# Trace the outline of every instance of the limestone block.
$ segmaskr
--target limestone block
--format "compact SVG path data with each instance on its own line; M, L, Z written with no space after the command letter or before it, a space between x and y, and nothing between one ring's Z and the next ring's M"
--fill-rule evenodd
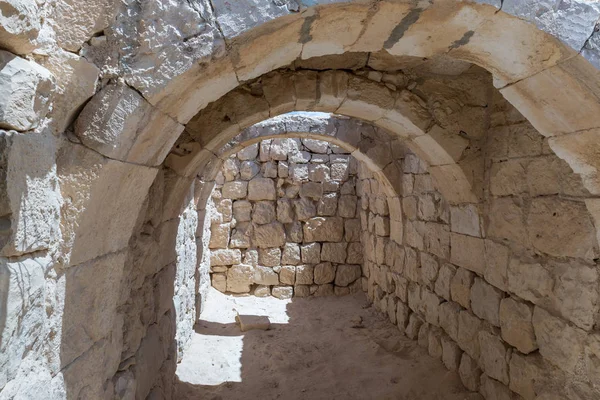
M501 301L504 296L504 292L486 283L483 279L476 277L471 288L471 307L474 314L496 326L500 326L499 310Z
M439 319L439 323L441 328L449 335L452 340L457 341L458 337L459 314L461 311L461 307L457 303L451 302L447 302L440 304Z
M321 243L310 243L301 246L301 258L303 263L308 264L315 264L320 263L321 259ZM328 281L323 283L329 283Z
M236 200L237 199L242 199L246 198L248 189L248 182L242 181L230 181L232 182L227 182L223 185L222 192L224 198L232 199Z
M232 218L232 203L231 199L222 199L217 203L215 205L216 211L221 215L221 219L223 223L231 222Z
M495 196L505 196L516 195L524 193L528 190L527 183L527 178L526 165L522 160L516 159L518 160L509 160L505 162L492 164L490 182L491 193Z
M292 286L277 286L272 288L272 295L277 298L282 299L290 299L294 296L294 291Z
M279 178L285 178L289 177L289 165L287 162L283 161L279 161L277 167L277 173Z
M295 285L294 288L294 297L308 297L311 295L310 290L310 286L308 285Z
M454 264L472 271L482 276L485 268L485 255L484 239L453 233L451 235L451 254L450 261Z
M55 139L50 132L21 134L0 130L0 210L2 229L0 244L1 255L14 256L50 248L54 243L58 243L61 232L61 195L56 189L59 183L55 162L56 154L56 146Z
M272 268L259 265L257 265L254 270L253 282L260 285L279 285L279 276Z
M448 225L444 224L427 222L425 225L425 246L427 251L443 259L450 259L450 234Z
M308 180L308 165L304 164L300 164L290 163L289 166L289 174L293 181L298 182L300 182Z
M471 306L471 287L473 284L475 275L472 272L462 268L458 268L453 278L451 279L450 288L452 300L458 303L465 308L469 309Z
M480 392L484 397L485 399L496 400L512 400L514 397L514 395L508 387L500 382L487 376L486 374L482 374L480 384Z
M441 359L443 351L441 341L443 334L440 329L436 327L431 327L428 338L428 352L430 356L437 359Z
M297 243L286 243L283 250L282 254L281 263L285 265L297 265L301 263L300 248Z
M422 289L421 299L424 309L425 318L427 322L433 325L437 326L439 323L439 315L441 299L436 295L427 289Z
M300 139L290 139L286 138L284 139L273 139L271 142L269 157L273 160L286 161L290 154L298 153L300 149Z
M314 282L317 284L324 284L333 283L336 276L336 266L328 262L324 262L316 265L314 269Z
M427 350L429 343L429 333L432 327L431 325L425 322L421 326L418 333L417 341L419 345L419 346L423 347Z
M475 205L467 204L468 205L452 206L450 208L450 214L451 228L452 232L459 233L476 237L481 237L479 210Z
M506 342L515 347L522 353L526 354L530 353L538 348L532 322L533 310L533 306L512 298L506 298L501 301L500 308L500 324L502 337Z
M451 339L445 335L441 335L442 356L442 360L445 367L451 371L458 371L463 353L459 346Z
M296 213L296 216L299 221L307 221L314 217L317 213L315 205L313 201L307 198L300 198L293 201L294 208Z
M595 316L598 311L598 273L595 267L581 264L576 262L564 263L556 263L552 262L550 266L556 276L552 299L552 307L564 318L572 322L579 327L586 330L591 330L595 322Z
M25 357L29 351L37 351L41 344L35 343L35 338L43 334L43 327L45 316L45 306L44 302L45 270L53 264L49 256L28 258L17 261L8 261L5 257L0 264L0 284L2 288L3 308L2 342L0 346L0 365L3 371L0 377L2 385L14 379Z
M229 222L224 224L215 224L211 225L211 236L209 244L209 249L223 249L227 248L229 244L230 232L230 226Z
M338 215L345 218L354 218L355 216L357 205L357 197L353 195L343 195L339 197L338 208ZM388 236L389 234L389 223L388 225Z
M279 199L277 202L277 221L284 223L292 223L294 220L294 212L291 204L289 200L285 199Z
M480 354L479 333L483 327L483 322L478 318L466 310L462 310L459 314L459 318L457 342L463 350L473 358L478 359Z
M295 283L295 278L296 270L295 266L291 265L289 266L285 265L287 266L282 266L279 272L279 279L282 284L290 285L294 285Z
M258 265L258 250L254 249L249 249L244 252L243 263L246 264L255 266Z
M597 247L596 232L588 212L584 203L580 203L548 197L533 199L527 221L530 240L535 249L552 256L593 259L598 252Z
M360 265L351 265L343 264L337 266L335 281L336 286L347 286L361 277L362 273Z
M334 181L342 182L347 180L348 179L349 171L349 164L347 163L332 163L330 166L330 171L331 179Z
M296 285L310 285L314 283L314 265L300 265L296 267Z
M514 352L511 358L509 367L510 377L510 383L509 388L520 395L527 400L532 400L536 398L536 388L540 386L540 377L543 377L543 370L548 369L549 364L543 361L542 357L536 353L532 355L524 356L516 352Z
M341 242L343 238L343 227L344 229L343 219L339 217L316 217L309 219L303 227L304 237L304 242Z
M404 236L407 244L412 247L422 250L425 248L424 241L425 224L420 221L406 221L405 228Z
M277 178L277 163L272 161L270 161L263 164L262 165L261 169L261 173L264 178Z
M331 179L330 174L330 169L328 165L324 164L312 164L315 160L311 160L311 163L308 167L308 179L313 182L322 183L327 181Z
M253 282L254 274L254 270L253 266L249 265L239 264L240 265L235 265L229 268L227 272L227 280L226 287L228 292L237 293L249 293L251 285Z
M441 297L448 301L452 300L451 299L451 282L456 272L456 267L449 263L445 263L440 267L437 279L435 283L434 289L436 294Z
M212 274L211 275L211 286L217 290L223 293L227 292L227 281L226 274L222 273L214 273Z
M240 179L245 180L243 181L248 181L254 178L260 171L260 167L256 162L252 161L241 161L239 169Z
M421 252L420 255L421 271L421 275L422 283L429 287L433 287L433 285L436 280L438 275L439 265L436 259L431 255L427 253Z
M318 200L322 197L323 193L323 185L319 183L315 182L306 182L301 185L300 192L300 196L314 200Z
M529 242L524 222L522 203L516 198L501 198L491 200L491 207L488 214L489 218L488 237L494 237L502 239L507 239L515 243L520 243L526 246Z
M489 332L481 331L479 334L480 353L479 362L484 372L489 376L507 385L509 384L508 363L511 353L508 346L497 336Z
M539 348L540 354L556 366L568 372L572 372L583 353L583 345L586 336L585 331L571 326L566 322L552 315L537 305L534 309L532 321Z
M5 0L1 6L0 19L0 46L16 54L28 54L36 48L35 40L37 37L41 28L41 3L19 0Z
M315 292L314 291L314 296L320 297L331 296L335 295L334 286L331 284L326 284L322 285L318 285Z
M467 353L463 353L462 356L458 372L462 382L465 387L469 390L474 391L478 391L480 383L481 370L479 368L476 361L471 358Z
M361 233L361 224L359 219L348 219L344 221L344 225L345 241L350 243L353 242L359 242Z
M554 279L548 270L540 264L536 263L524 263L517 259L511 259L508 270L508 289L521 298L532 302L536 304L545 298L551 296L554 285Z
M54 88L54 78L48 70L35 63L26 60L6 51L0 51L0 128L24 131L36 128L49 110L52 92Z
M402 200L402 210L403 208L405 214L408 219L412 220L416 219L417 215L417 198L413 197L404 197Z
M252 161L256 159L258 156L259 146L258 142L254 144L250 145L241 150L236 154L238 159L242 161Z
M396 323L400 331L404 333L408 324L409 320L410 310L406 304L399 300L396 305L397 309L396 310Z
M217 266L222 265L233 265L241 263L241 251L238 249L217 249L210 252L210 259L211 265Z
M281 265L281 248L259 248L258 251L258 260L259 264L268 267L276 267Z
M420 278L421 273L419 261L417 257L417 253L414 249L407 247L405 250L405 267L404 265L405 276L410 280L416 282L421 282L421 276Z
M346 262L352 264L363 264L363 248L361 242L354 242L348 244L347 253L347 257ZM402 259L403 261L403 256Z
M504 291L508 291L508 267L510 251L508 247L489 240L485 240L485 263L484 276L487 282Z
M232 248L247 248L251 247L252 241L253 227L251 223L247 222L238 222L233 230L232 229L229 245Z
M347 252L346 254L347 243L342 242L340 243L323 243L321 251L321 261L328 261L340 264L346 262Z
M283 225L279 222L271 222L271 223L262 225L258 225L254 226L254 231L253 244L259 248L280 247L284 245L286 238L285 231Z
M285 227L287 241L296 243L300 243L303 242L303 232L302 225L300 222L296 221L296 222L290 224L286 224Z
M240 325L240 331L245 332L252 330L268 330L270 327L270 319L266 316L244 315L237 315L235 316L236 323Z
M266 178L254 178L248 182L248 200L254 201L261 200L276 200L276 194L275 185L272 179Z
M423 322L415 313L411 313L409 319L408 324L405 331L407 337L411 339L417 339L420 329L423 323Z
M56 77L56 88L53 100L52 111L53 121L55 125L55 131L62 132L72 123L86 101L92 97L96 91L96 86L100 70L93 64L84 58L66 51L58 51L53 53L41 64L46 68ZM148 153L159 148L142 146L138 149ZM157 154L166 155L167 148L164 148ZM135 162L141 162L142 158L134 158ZM135 148L132 156L139 150ZM163 147L167 147L167 143L163 143ZM157 160L153 160L155 165Z
M246 200L237 200L233 202L233 215L237 222L243 222L250 221L251 219L252 208L252 204Z
M259 285L255 288L254 292L254 296L259 297L266 297L270 295L271 293L271 291L270 286L260 285Z
M336 215L338 200L338 194L335 192L331 193L325 193L319 200L317 207L317 215L322 216L334 216Z
M272 222L276 219L275 203L271 201L259 201L254 204L252 215L252 221L256 224L267 224Z

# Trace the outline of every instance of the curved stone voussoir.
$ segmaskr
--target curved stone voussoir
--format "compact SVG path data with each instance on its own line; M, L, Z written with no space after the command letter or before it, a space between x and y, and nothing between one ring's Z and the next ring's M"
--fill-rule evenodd
M75 133L81 140L83 144L110 158L138 164L153 166L159 165L163 161L171 147L184 128L171 118L150 105L138 92L124 85L108 85L88 102L76 121L75 126Z

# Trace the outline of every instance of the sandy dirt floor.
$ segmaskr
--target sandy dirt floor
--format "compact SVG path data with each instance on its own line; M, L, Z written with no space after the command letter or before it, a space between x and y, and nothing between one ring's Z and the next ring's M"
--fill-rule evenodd
M370 306L363 293L351 296L279 300L272 298L240 297L226 296L212 289L192 341L177 369L176 399L232 399L402 399L411 400L430 399L467 400L483 399L477 394L468 392L462 385L457 374L446 370L440 361L432 358L414 342L400 334L397 328ZM234 321L235 313L270 316L271 328L267 331L251 331L242 333ZM360 316L363 327L356 327Z

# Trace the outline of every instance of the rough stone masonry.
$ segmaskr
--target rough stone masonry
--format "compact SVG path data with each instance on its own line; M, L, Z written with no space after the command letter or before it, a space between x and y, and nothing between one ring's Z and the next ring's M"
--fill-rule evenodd
M216 179L217 184L211 196L214 207L210 220L210 265L212 286L223 292L236 293L252 293L257 296L273 296L283 298L348 294L362 290L362 263L361 226L357 208L358 200L355 187L357 176L358 161L342 148L323 141L311 139L276 138L264 140L249 146L224 161L223 166Z
M241 4L224 1L0 0L0 398L171 399L175 367L184 350L210 284L207 216L221 149L238 138L240 143L268 125L260 122L294 111L315 111L337 114L356 122L371 135L352 135L334 115L323 130L322 119L278 121L278 130L316 136L345 145L368 169L359 168L356 184L362 233L363 263L361 283L370 300L407 334L460 374L466 387L489 399L600 399L599 271L600 171L598 144L600 136L600 5L592 1L477 0L473 1L284 1L254 0ZM275 183L275 199L250 200L260 242L282 228L276 222L260 223L271 210L267 203L279 199ZM227 190L250 192L240 173ZM259 248L286 250L287 240Z

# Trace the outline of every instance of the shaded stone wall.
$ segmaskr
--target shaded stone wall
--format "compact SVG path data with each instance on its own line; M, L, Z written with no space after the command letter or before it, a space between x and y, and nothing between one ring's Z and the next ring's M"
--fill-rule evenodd
M368 277L368 298L407 336L416 340L450 369L457 371L466 387L489 398L512 398L517 395L529 400L551 389L562 398L588 399L598 397L598 320L599 300L596 229L583 201L589 194L567 164L550 151L548 142L511 106L499 96L493 99L490 117L491 130L482 138L481 163L484 167L481 204L455 206L446 202L435 188L426 164L407 151L402 162L402 198L403 232L398 241L390 238L388 207L381 201L382 191L367 169L359 169L358 193L362 195L361 216L366 257L363 273Z
M286 138L265 140L249 146L227 159L216 178L216 186L210 197L215 208L210 217L210 267L213 286L220 291L234 293L252 293L257 296L272 295L279 298L302 297L313 295L341 295L360 290L362 251L360 240L361 228L357 213L358 199L355 188L357 161L340 147L319 140Z

